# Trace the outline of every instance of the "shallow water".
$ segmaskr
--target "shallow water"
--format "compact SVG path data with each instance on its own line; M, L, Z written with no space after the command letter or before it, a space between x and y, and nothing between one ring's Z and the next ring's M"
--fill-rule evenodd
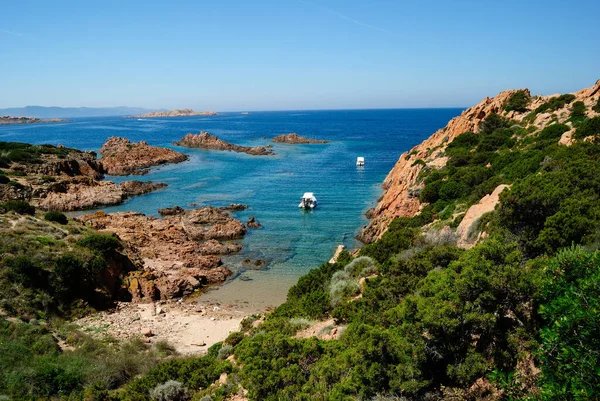
M176 206L188 207L192 204L222 206L232 203L248 204L249 209L234 215L243 222L251 215L264 226L259 230L251 230L242 241L244 247L241 253L224 259L225 263L236 271L235 279L230 283L205 295L207 299L230 303L246 301L258 305L279 304L297 277L328 260L339 243L351 249L361 245L353 238L366 222L364 212L375 204L381 193L381 183L401 153L419 143L460 113L461 109L400 109L382 110L325 111L230 113L214 117L127 119L117 117L77 119L70 123L61 124L0 126L0 140L58 144L81 149L98 150L109 136L125 136L133 141L146 140L149 144L174 148L191 156L188 162L155 168L148 175L133 178L167 183L168 187L155 193L132 198L122 205L103 209L107 212L133 210L157 216L157 208ZM296 132L300 135L332 141L327 144L305 145L273 144L276 156L252 156L240 153L189 149L176 147L171 144L189 132L198 133L202 129L230 142L243 145L261 145L269 143L272 137L283 133ZM314 192L320 205L313 211L305 212L297 207L303 192ZM262 271L247 271L246 259L267 261ZM355 165L357 156L364 156L366 161L362 169ZM118 181L128 180L133 177L106 177ZM252 281L239 280L240 275Z

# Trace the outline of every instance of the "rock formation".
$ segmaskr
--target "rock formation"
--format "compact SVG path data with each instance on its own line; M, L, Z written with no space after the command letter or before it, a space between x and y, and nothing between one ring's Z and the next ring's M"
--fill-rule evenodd
M362 231L358 238L365 243L373 242L385 232L389 224L394 218L404 216L413 216L418 213L422 205L418 198L418 194L423 185L417 181L419 174L424 167L443 168L448 160L444 156L445 147L462 133L471 131L477 133L482 122L489 114L497 113L518 122L522 121L530 112L504 111L504 105L517 90L510 90L499 93L495 98L486 98L475 106L467 109L459 116L454 118L443 128L439 130L426 140L409 151L402 154L396 164L386 177L383 183L384 192L375 208L366 213L371 221ZM599 114L591 110L600 95L600 79L594 86L574 93L576 101L583 101L587 108L586 112L589 117L593 117ZM536 127L543 127L551 121L565 122L570 116L570 105L566 105L552 113L538 113L530 124ZM528 107L532 111L550 99L559 95L532 97ZM425 163L414 163L420 159ZM571 143L566 138L563 143Z
M255 229L256 228L261 228L262 226L260 223L255 220L254 216L250 216L248 219L248 221L246 223L246 227L249 228Z
M62 119L58 118L45 119L41 119L30 117L22 117L0 116L0 125L17 124L28 124L51 123L56 123L69 122L69 120Z
M175 109L168 111L162 112L158 111L150 112L143 114L131 116L130 118L146 118L169 117L179 117L202 116L215 116L218 114L213 111L204 111L198 112L191 109Z
M247 231L242 223L223 211L213 207L204 207L198 209L185 211L180 214L157 218L134 212L128 212L108 214L101 212L79 217L77 220L97 230L105 230L117 234L130 251L139 255L144 265L143 271L135 272L128 277L128 288L135 300L144 300L167 299L188 295L194 291L210 284L223 282L231 273L222 263L220 256L237 252L241 249L241 245L222 241L242 238Z
M235 145L222 140L206 132L202 132L198 134L192 134L190 133L186 135L180 140L174 143L176 145L191 148L196 148L213 150L217 150L241 152L253 155L270 155L274 154L273 150L265 146L256 146L254 147Z
M107 174L114 175L127 175L134 174L139 175L148 173L148 168L159 165L171 163L178 163L188 160L188 156L182 153L169 149L148 145L144 140L137 143L132 143L128 138L113 137L109 137L100 150L101 158L100 160Z
M29 202L35 206L46 210L67 211L82 210L120 204L129 197L143 194L163 188L167 184L149 182L129 181L118 184L108 181L103 181L104 171L102 164L97 161L95 152L84 152L59 146L55 147L49 145L33 146L23 144L21 152L28 153L33 160L15 162L8 160L6 170L10 176L10 180L5 183L0 183L0 201L21 200Z
M295 133L290 133L288 134L282 134L273 138L272 141L276 143L297 144L322 144L329 142L326 140L322 140L309 138L301 136Z
M457 246L467 249L473 247L476 243L478 238L473 238L473 236L478 234L477 226L483 215L492 211L499 202L500 193L505 189L509 187L508 185L499 185L492 193L483 197L480 202L470 207L456 230L456 234L458 237Z

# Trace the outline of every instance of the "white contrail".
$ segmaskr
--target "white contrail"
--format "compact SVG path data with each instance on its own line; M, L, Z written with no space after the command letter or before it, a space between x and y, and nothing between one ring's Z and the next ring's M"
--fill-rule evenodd
M364 27L388 34L392 34L392 32L386 29L377 27L360 21L354 19L350 17L327 7L320 5L304 0L298 0L302 3L316 7L320 8L340 18L348 21L360 26Z
M9 34L15 36L19 36L19 37L23 36L23 34L10 31L6 30L0 29L0 32L7 34Z

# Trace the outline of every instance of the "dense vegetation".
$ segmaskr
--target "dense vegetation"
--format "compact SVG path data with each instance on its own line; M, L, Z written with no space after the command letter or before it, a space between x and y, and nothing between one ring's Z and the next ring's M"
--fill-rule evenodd
M75 353L61 352L46 330L34 323L2 323L0 345L9 349L0 356L3 370L15 363L17 376L0 381L0 394L36 397L70 395L72 399L149 400L221 400L245 390L251 400L453 399L481 399L489 395L504 399L583 400L600 398L600 234L600 118L587 118L577 102L571 106L570 125L554 122L543 129L515 123L497 114L488 115L477 133L466 132L447 145L448 164L435 170L420 162L421 201L427 204L416 217L395 219L381 239L362 248L357 258L343 251L336 263L326 263L302 277L289 291L287 301L255 326L256 316L245 319L240 330L199 358L170 358L158 363L161 350L144 347L140 343L85 346ZM4 239L0 246L5 257L0 283L14 292L16 301L3 296L3 308L15 314L33 313L38 319L53 314L73 313L86 295L75 288L99 284L88 280L104 260L119 250L120 242L111 236L83 233L71 244L77 251L36 256L40 248L31 238L18 249L13 239ZM476 232L486 231L487 238L469 250L458 248L454 236L440 230L443 226L457 227L468 207L502 184L511 185L500 194L501 205L481 218ZM531 113L553 111L573 102L571 94L551 99ZM331 320L316 338L297 335L316 321ZM524 93L508 100L507 109L525 111L529 101ZM567 148L557 142L574 125L576 142ZM120 359L123 352L131 352L133 362L127 369L108 363ZM34 362L16 361L18 349L26 349ZM33 256L25 256L24 247L35 249ZM97 358L83 368L94 351ZM34 384L17 387L19 380Z
M62 147L62 149L53 145L34 145L17 142L0 142L0 168L8 168L12 162L23 163L38 163L42 155L47 154L53 154L60 158L65 158L72 149Z

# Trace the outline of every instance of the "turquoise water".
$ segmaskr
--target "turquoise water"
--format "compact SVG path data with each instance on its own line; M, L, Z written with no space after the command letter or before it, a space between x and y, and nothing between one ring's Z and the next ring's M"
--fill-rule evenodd
M460 113L461 109L400 109L393 110L314 111L288 112L225 113L221 116L138 120L115 117L105 118L77 119L70 123L62 124L0 126L0 140L58 144L76 148L98 150L107 138L114 135L127 137L133 141L146 140L149 144L174 148L191 156L188 162L155 168L148 175L133 178L168 183L168 187L155 193L132 198L122 205L102 209L108 212L132 210L157 216L157 209L177 205L189 208L191 204L221 206L233 203L247 204L249 209L234 215L244 222L251 215L263 225L263 229L251 230L242 241L244 248L240 254L226 258L225 263L237 273L255 280L268 279L283 294L298 276L328 260L339 243L351 248L361 245L353 238L367 222L363 212L374 206L381 193L381 183L402 152L419 143ZM269 143L272 137L283 133L296 132L300 135L329 140L329 144L307 145L273 144L276 156L252 156L240 153L189 149L173 146L172 142L191 132L197 133L203 129L229 142L244 145L260 145ZM313 212L302 211L297 207L303 192L314 192L320 204ZM267 262L262 271L246 271L245 259L262 259ZM259 284L250 281L233 285L235 294L240 291L238 287L258 288ZM356 168L356 156L365 156L365 168ZM118 182L132 177L106 177Z

